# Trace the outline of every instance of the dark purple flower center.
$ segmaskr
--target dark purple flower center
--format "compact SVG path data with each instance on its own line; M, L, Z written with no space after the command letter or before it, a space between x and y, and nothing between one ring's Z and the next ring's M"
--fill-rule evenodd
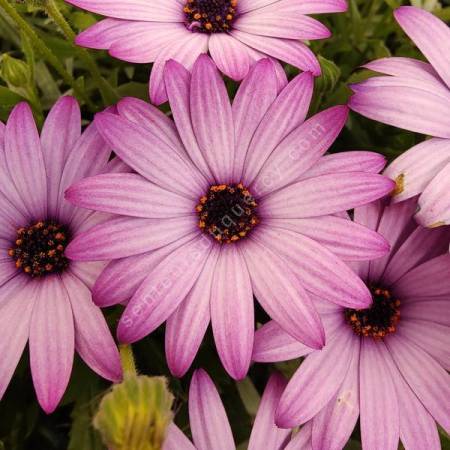
M225 32L230 30L233 21L235 17L238 0L186 0L184 11L189 30L207 33Z
M256 212L258 204L247 188L240 184L223 184L211 186L206 195L200 198L200 203L196 206L196 210L199 216L199 227L205 232L211 235L218 243L232 243L246 237L259 222Z
M365 337L370 336L377 339L383 338L387 335L395 332L398 323L400 319L400 300L392 296L389 290L379 287L370 286L373 299L373 303L370 308L361 310L349 309L345 309L345 318L348 323L356 334Z
M50 220L51 221L40 221L25 227L18 228L16 239L8 253L15 262L16 267L32 277L40 277L49 274L62 272L69 266L69 260L65 257L64 252L70 239L70 234L67 227Z

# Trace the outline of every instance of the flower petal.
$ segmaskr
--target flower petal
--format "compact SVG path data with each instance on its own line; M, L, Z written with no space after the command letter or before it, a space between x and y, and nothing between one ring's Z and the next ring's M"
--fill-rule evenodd
M232 181L234 157L235 152L234 145L234 127L231 106L225 85L212 60L208 56L204 55L199 57L193 68L190 91L191 95L190 107L193 127L197 141L214 176L218 183L227 183Z
M244 167L243 181L246 186L251 184L266 161L272 152L289 133L302 124L307 114L312 96L313 86L313 76L309 73L303 73L292 80L281 92L265 114L255 132L248 149Z
M70 301L66 290L59 276L47 277L40 285L38 296L35 303L30 328L29 346L30 350L30 362L33 381L39 403L44 410L48 414L55 410L67 387L72 369L75 342L74 333L74 323Z
M265 388L258 410L252 430L248 447L248 450L260 450L264 448L272 450L282 450L289 439L292 430L278 428L275 424L275 411L283 391L287 384L286 379L281 375L275 372L270 378Z
M213 244L212 240L203 235L199 235L188 243L177 249L164 259L147 277L136 292L128 304L120 320L117 332L119 340L123 343L132 343L151 333L169 317L186 297L197 280L204 266Z
M165 341L165 346L167 363L172 374L177 377L182 377L189 369L197 353L209 324L211 315L210 311L211 295L211 288L216 267L217 259L219 255L219 250L218 246L213 246L212 250L198 279L192 289L187 296L174 312L168 319L166 324Z
M49 214L55 218L57 211L57 205L59 198L59 191L60 183L64 167L69 154L74 145L79 138L81 133L81 113L77 100L72 97L66 96L60 98L51 109L46 119L42 129L41 138L41 143L45 164L48 183L48 200Z
M179 428L173 423L171 423L168 428L166 438L162 450L196 450L194 446Z
M101 261L120 258L143 253L160 248L185 236L196 230L195 218L190 216L170 219L149 219L125 217L118 217L97 225L85 232L79 234L70 243L65 252L66 256L77 261Z
M9 117L6 126L4 140L4 145L6 161L9 173L26 208L33 220L40 220L47 215L47 181L45 164L38 132L30 107L27 103L21 102L14 108Z
M234 179L241 179L245 161L250 143L261 121L270 107L277 97L277 78L273 63L269 59L265 58L254 64L248 75L240 85L236 94L232 105L233 119L235 126L235 145L236 151L234 163Z
M250 278L245 261L237 246L224 246L221 250L214 275L211 292L211 319L215 342L219 356L226 370L234 379L239 380L244 378L248 371L251 359L254 337L254 318L253 293Z
M183 158L162 141L152 132L147 128L138 125L117 115L109 113L100 113L95 116L95 124L103 138L112 145L120 158L143 176L154 183L166 189L177 193L181 195L197 199L205 191L206 181L187 159Z
M129 20L139 20L167 22L183 22L183 12L182 8L177 1L157 0L153 0L151 4L146 0L123 0L119 3L114 0L66 0L70 3L78 7L101 15L119 18Z
M121 215L145 218L167 218L194 214L195 208L195 202L158 186L150 182L138 174L120 174L103 174L84 179L70 187L65 194L65 199L80 207Z
M35 284L30 282L24 283L20 276L10 281L8 287L2 286L2 294L5 294L6 288L11 293L6 300L0 299L2 338L0 341L0 354L2 355L0 365L0 399L2 398L6 390L18 364L29 337L29 329L33 310L36 298Z
M292 336L304 344L316 349L322 347L324 343L324 331L318 314L312 302L294 274L283 259L266 247L252 240L248 240L242 247L243 252L249 271L254 293L260 303L269 315L273 319L286 331Z
M266 196L260 206L260 212L263 217L280 218L302 218L320 216L336 213L357 207L373 201L384 196L393 190L395 185L392 180L377 174L353 172L351 173L340 173L324 175L298 182Z
M335 395L347 374L353 356L354 348L351 340L357 340L350 329L343 328L335 336L322 350L314 352L306 358L289 382L281 398L276 415L276 423L284 428L293 427L305 423L316 415ZM333 372L332 378L328 375Z
M361 437L364 448L394 450L398 449L399 433L399 410L393 378L402 376L397 371L391 370L392 361L388 350L383 342L362 338L361 342L360 365L360 415Z
M449 407L447 399L450 398L450 390L449 375L441 365L425 352L418 347L407 340L395 335L385 341L399 370L411 389L419 399L423 405L439 424L446 430L450 430L450 420Z
M200 369L195 371L192 378L189 391L189 414L191 429L195 446L197 450L235 450L235 445L232 433L225 410L216 388L208 375L205 371Z
M446 83L450 89L450 31L448 25L430 13L421 8L411 7L400 7L393 13L396 19L402 28L414 42Z
M348 108L344 106L335 106L313 116L289 134L274 150L265 162L250 188L259 196L263 196L296 182L307 170L313 166L330 147L343 128L348 116ZM273 176L278 173L282 176Z
M364 283L345 263L319 243L303 235L286 230L260 225L261 232L257 237L267 246L283 258L297 277L304 288L321 298L339 305L352 308L366 308L371 304L372 300L370 293Z
M101 376L111 381L118 382L122 379L122 369L118 349L112 337L107 324L99 308L93 304L90 290L76 277L69 272L63 274L62 279L68 294L73 313L75 332L75 348L81 357L89 366L93 370Z

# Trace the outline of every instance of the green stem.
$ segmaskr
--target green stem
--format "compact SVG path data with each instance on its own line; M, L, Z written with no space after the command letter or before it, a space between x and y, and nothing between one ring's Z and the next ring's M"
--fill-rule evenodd
M80 58L84 63L86 67L89 71L100 90L105 105L109 105L116 102L118 98L117 94L109 83L103 78L95 61L86 49L76 46L74 43L76 35L71 26L62 14L54 0L46 0L44 4L48 15L62 31L68 41L74 46L75 50Z
M124 377L137 376L137 371L136 367L133 353L131 345L122 344L119 345L119 349L123 371L124 373Z
M59 74L61 76L65 83L71 86L76 96L87 104L90 109L95 110L95 106L81 89L78 88L74 79L67 71L59 60L47 46L33 29L7 0L0 0L0 6L22 31L28 35L32 44L36 49Z

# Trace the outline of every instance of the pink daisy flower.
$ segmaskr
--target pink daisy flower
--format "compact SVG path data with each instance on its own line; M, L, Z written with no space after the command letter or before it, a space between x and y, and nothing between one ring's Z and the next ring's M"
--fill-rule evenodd
M320 351L314 351L297 342L274 322L269 322L257 331L253 358L257 361L268 362L290 359L308 355L290 381L281 399L277 410L276 421L279 426L290 427L307 423L298 439L302 439L306 446L298 448L327 450L343 448L360 417L362 443L365 450L397 449L399 437L407 449L441 449L435 420L448 432L450 428L450 379L447 371L450 367L450 255L447 251L450 239L450 228L442 227L431 230L417 225L413 220L417 200L412 199L404 202L385 207L379 202L355 209L355 221L376 230L389 240L392 250L388 255L373 261L352 263L354 270L372 291L373 305L367 309L344 308L316 298L316 304L321 313L327 337L327 345Z
M103 219L105 215L78 210L64 200L64 191L69 185L85 176L124 169L122 163L108 163L110 149L92 125L80 136L81 120L79 106L73 97L62 97L51 110L39 135L29 106L24 102L14 108L6 125L0 124L0 315L2 335L0 341L0 399L4 393L28 341L31 370L38 401L47 414L55 409L65 391L70 377L75 350L94 371L105 378L116 381L122 377L118 351L101 311L92 301L90 288L103 267L104 263L88 263L69 261L64 254L67 246L77 235Z
M189 393L189 412L190 424L194 445L190 441L176 425L172 424L169 428L163 450L236 450L233 434L223 405L218 392L213 382L204 370L196 370L192 378ZM260 403L248 445L248 450L260 450L264 448L271 450L277 450L288 449L287 444L290 440L291 430L283 429L276 427L274 419L276 407L287 381L279 374L273 374L269 380Z
M421 225L432 227L450 223L450 27L428 12L418 8L407 6L395 10L396 20L425 56L429 63L403 57L385 58L368 63L365 68L389 75L372 78L351 86L355 93L349 103L350 108L372 119L394 126L429 135L434 137L415 146L395 160L384 173L398 182L394 197L394 202L402 201L419 194L419 210L415 217Z
M165 102L167 98L163 76L165 61L174 59L190 70L198 56L203 53L209 53L220 70L234 80L243 80L252 64L262 58L270 56L318 76L321 72L319 63L313 53L301 40L323 39L330 36L329 30L316 19L310 18L308 14L332 13L347 11L346 0L134 0L115 1L97 0L66 0L71 4L109 17L84 31L76 39L77 45L98 49L107 49L111 55L119 59L135 63L153 63L149 86L152 103L159 104ZM279 67L279 78L285 77L283 70Z
M368 152L353 152L324 156L346 122L347 106L332 107L305 121L313 89L313 79L310 73L302 73L278 93L274 67L268 59L258 62L241 85L231 106L224 83L211 59L203 54L194 65L192 75L174 60L166 64L165 81L175 123L150 104L131 98L122 100L118 106L119 115L100 113L95 120L98 130L116 152L137 174L102 175L85 179L66 191L67 200L82 207L120 215L76 237L67 248L68 257L80 261L112 259L93 289L95 302L101 307L129 301L118 327L118 339L126 344L140 340L166 321L166 352L171 372L179 377L189 369L211 319L217 350L228 373L236 379L244 377L249 367L254 337L254 294L267 313L295 338L314 348L321 348L324 343L323 327L306 290L345 306L366 307L371 303L370 291L342 260L376 258L386 253L388 245L381 235L335 214L386 195L395 183L377 173L385 163L382 156Z

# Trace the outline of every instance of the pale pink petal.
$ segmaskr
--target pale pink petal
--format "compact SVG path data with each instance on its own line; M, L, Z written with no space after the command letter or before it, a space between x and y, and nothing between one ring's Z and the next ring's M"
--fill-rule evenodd
M390 164L383 173L394 180L398 180L398 188L394 193L394 200L396 202L405 200L423 192L427 186L450 161L450 139L444 139L434 138L425 141L411 148L407 151L403 153Z
M347 442L355 426L359 416L359 366L360 344L359 339L353 339L351 344L353 353L350 365L342 384L338 390L335 396L313 419L312 434L312 439L313 447L322 450L339 450L343 448Z
M71 150L81 133L81 115L78 103L73 97L66 96L59 99L52 108L49 113L42 128L41 139L41 143L45 164L48 183L48 211L51 216L56 217L57 211L57 205L59 198L59 187L64 167Z
M275 373L270 378L265 388L252 430L248 447L248 450L260 450L264 448L275 450L282 450L288 441L292 430L278 428L275 424L275 411L283 391L287 383L286 379L281 374Z
M167 363L173 376L183 377L190 367L198 351L210 321L211 288L215 271L219 250L218 246L214 246L197 281L192 289L187 296L174 312L168 319L166 324L165 339L165 346Z
M199 146L194 133L190 112L190 94L191 74L180 64L173 60L169 60L165 65L164 74L164 80L166 89L177 130L184 145L187 153L197 168L205 175L208 180L213 181L213 177L211 171Z
M150 3L146 0L123 0L119 3L114 0L66 0L71 4L95 13L112 17L130 20L139 20L167 22L183 22L184 18L183 14L183 10L178 1L154 0Z
M125 217L120 216L96 226L83 233L78 234L70 243L65 252L66 256L77 261L101 261L126 257L132 255L141 254L151 250L155 250L175 241L196 230L196 218L188 216L170 219L148 219Z
M112 261L107 265L105 269L98 278L93 288L93 294L94 302L99 306L104 307L124 302L130 299L147 276L151 272L157 267L161 261L173 251L194 238L198 232L193 232L159 249L141 254L128 257ZM86 264L86 262L81 262L77 264Z
M423 9L412 7L400 7L394 13L396 19L402 28L414 42L446 83L450 88L450 30L447 24Z
M319 243L303 235L286 230L268 227L262 224L258 227L262 230L257 236L264 244L282 257L299 280L304 288L316 295L330 302L352 308L366 308L371 304L372 300L370 293L364 283L345 263Z
M273 63L269 59L265 58L254 64L248 75L240 85L236 94L232 105L233 119L235 126L235 145L236 151L234 163L234 179L241 179L245 161L250 143L261 121L270 107L277 97L277 78Z
M128 304L120 320L117 332L119 340L124 343L134 342L151 333L171 315L186 297L197 280L204 266L213 244L212 239L201 234L188 243L177 249L164 259L147 277L136 292Z
M168 426L166 438L162 450L196 450L194 446L179 428L173 423Z
M83 282L89 289L92 289L98 277L105 268L108 263L104 261L82 262L75 261L71 261L70 266L70 272Z
M401 376L393 377L399 406L400 432L400 438L403 444L406 449L417 449L440 450L441 446L436 424L433 418L425 408L405 381Z
M304 423L312 418L335 396L347 373L353 356L354 346L351 342L357 339L351 330L344 328L331 339L322 350L314 352L306 358L289 382L281 398L276 415L276 423L284 428L293 427ZM329 377L331 372L333 376Z
M191 98L190 105L193 128L199 145L212 172L217 182L224 183L232 182L234 157L235 152L234 145L234 127L231 106L225 85L212 60L208 56L204 55L199 57L193 68L191 83Z
M17 277L9 282L10 287L2 286L2 295L7 288L10 294L6 300L0 297L0 302L2 338L0 340L0 352L1 356L0 365L0 399L2 398L8 386L28 340L30 323L33 310L36 298L35 284L28 281L25 283Z
M19 272L12 258L4 252L5 256L0 258L0 287L2 286L11 279Z
M353 110L374 120L408 130L443 138L450 138L449 128L450 120L450 92L444 86L440 87L434 82L405 78L384 76L386 77L374 77L355 85L351 86L355 93L349 101L349 107Z
M119 114L131 121L148 128L160 139L170 146L181 155L185 155L185 150L182 144L176 127L173 121L169 117L156 107L142 100L131 97L125 97L118 102L117 109Z
M65 199L79 207L121 215L146 218L167 218L194 214L196 202L160 187L137 174L120 174L103 174L84 179L70 187L65 194Z
M233 29L251 34L279 38L289 39L312 40L328 38L331 34L329 30L320 22L302 13L292 6L289 8L283 8L283 2L278 2L273 5L244 14L238 16L233 24Z
M207 373L201 369L194 372L191 382L189 392L189 412L190 424L194 442L197 450L235 450L235 445L232 433L225 410L216 388Z
M249 239L242 247L243 252L249 271L254 293L260 303L272 319L276 321L279 325L293 337L306 345L316 349L322 347L324 343L324 331L319 316L314 307L313 303L293 272L283 259L266 247Z
M340 258L347 261L354 260L367 260L377 258L385 255L389 250L389 245L386 240L379 234L350 220L334 216L324 216L319 217L300 219L267 219L263 222L268 225L296 232L308 237L323 245Z
M67 387L72 369L75 342L74 331L74 323L70 301L66 290L59 276L46 277L40 284L30 326L30 362L33 381L39 403L46 413L51 413L55 410Z
M180 39L165 46L159 53L153 65L150 76L149 87L149 93L152 103L158 105L164 103L168 99L164 81L164 69L166 62L172 59L183 65L186 69L191 70L199 55L207 53L208 49L209 34L205 33L188 33L185 39Z
M299 431L295 435L285 448L284 450L314 450L312 446L312 421L309 421L301 427Z
M151 131L124 118L110 113L101 113L96 115L95 124L106 141L110 143L119 157L144 177L162 187L185 196L197 199L205 191L206 181L197 170L187 159L182 157L174 151Z
M428 63L411 58L403 57L386 57L369 62L362 67L381 73L394 76L410 78L424 81L437 82L442 88L442 82L437 73L429 63Z
M68 294L73 313L75 332L75 348L81 357L89 366L93 370L101 376L107 379L118 383L122 377L122 371L118 349L111 334L107 324L99 308L93 304L90 290L76 277L69 272L67 272L61 276Z
M448 401L450 397L450 379L449 375L444 368L425 352L418 347L407 340L395 335L393 335L385 341L399 370L411 389L419 399L423 405L439 424L446 430L450 430L450 411Z
M339 212L357 207L373 201L384 196L392 191L395 186L394 182L386 177L377 174L355 172L351 173L340 173L324 175L300 181L268 195L264 199L259 208L262 217L281 218L302 218L320 216Z
M230 34L248 46L263 53L292 65L304 71L309 71L315 76L320 76L321 72L320 64L312 51L303 43L298 40L286 39L282 39L270 37L251 34L246 32L234 29Z
M344 106L335 106L313 116L293 131L277 146L264 164L259 173L250 187L251 191L259 196L263 196L289 185L299 180L304 173L313 166L330 147L343 128L348 116L348 108ZM273 176L280 173L282 176Z
M450 252L427 261L411 270L399 279L394 286L395 294L400 298L417 297L450 296Z
M239 380L245 377L249 369L254 339L254 311L252 285L245 261L239 249L232 245L222 247L215 270L211 292L211 320L215 343L220 358L226 370L234 379Z
M450 225L450 195L449 191L450 185L450 160L425 189L418 201L419 206L419 210L415 217L418 222L419 223L425 226L432 227L446 225Z
M397 450L399 438L399 408L393 378L402 376L395 370L391 370L392 361L388 350L383 341L361 338L360 367L360 417L361 437L364 448L373 449Z
M402 310L401 309L402 318L417 320L425 320L428 322L440 324L450 327L450 316L448 312L450 306L448 296L438 297L433 298L433 297L426 296L424 297L414 298L403 301Z
M243 79L247 74L250 68L251 62L252 62L247 50L248 47L230 35L225 33L212 33L209 40L209 52L218 69L223 73L234 80L239 81Z
M32 113L31 109L27 103L21 101L13 110L9 116L5 131L4 142L6 162L10 175L27 210L34 220L40 220L47 215L47 182L45 164L38 132Z
M271 153L287 135L303 123L308 111L313 91L313 78L310 73L304 73L295 78L281 91L264 116L255 132L250 144L245 162L243 178L243 182L248 186L253 181Z

